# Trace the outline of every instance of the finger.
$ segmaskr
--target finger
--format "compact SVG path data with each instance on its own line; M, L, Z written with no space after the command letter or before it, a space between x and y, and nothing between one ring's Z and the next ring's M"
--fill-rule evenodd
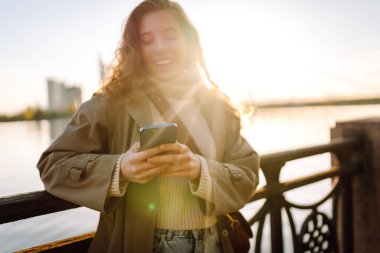
M131 170L133 170L135 174L141 174L148 170L150 170L158 166L157 165L156 163L149 163L145 162L147 163L143 163L135 164L133 165L133 169Z
M155 156L163 152L160 148L159 145L158 147L154 147L146 150L135 153L135 154L133 158L134 161L142 161L146 160L151 157L154 156Z
M164 163L177 164L182 162L184 156L183 155L173 154L166 154L164 155L160 155L152 157L148 159L147 158L147 162L156 163Z
M182 172L186 170L181 166L179 166L175 164L176 165L170 164L169 165L167 169L166 169L164 173L174 173L182 171Z
M140 148L140 143L139 142L135 142L130 148L131 151L134 152L138 152Z
M171 144L164 144L160 145L161 150L166 152L170 152L183 153L189 150L186 145L179 143L175 143Z
M169 166L168 164L162 164L154 167L150 169L145 171L139 175L138 176L138 177L143 178L147 178L158 175L164 172Z

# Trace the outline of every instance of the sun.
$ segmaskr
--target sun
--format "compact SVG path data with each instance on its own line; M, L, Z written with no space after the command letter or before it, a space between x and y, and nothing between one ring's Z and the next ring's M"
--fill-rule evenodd
M239 10L213 11L211 15L198 17L198 27L206 61L212 77L218 84L222 90L234 100L239 101L254 100L266 100L298 96L308 96L307 85L319 77L313 72L317 69L316 65L320 59L320 55L313 42L309 40L309 32L304 30L299 26L280 16L276 16L272 13L258 10L248 11L242 6L233 6Z

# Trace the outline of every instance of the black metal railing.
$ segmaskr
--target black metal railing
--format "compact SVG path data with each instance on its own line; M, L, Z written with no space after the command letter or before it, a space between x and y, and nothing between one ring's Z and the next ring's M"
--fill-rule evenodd
M258 189L252 198L251 202L264 199L264 203L256 213L248 220L252 227L256 224L253 252L262 252L263 227L268 217L270 224L271 252L284 252L283 225L282 214L284 210L289 223L292 236L292 243L294 252L339 252L352 252L352 235L350 207L351 203L350 182L352 175L360 171L362 152L360 148L361 144L361 138L346 138L335 140L327 144L264 155L261 156L261 167L267 183L263 188ZM0 198L0 224L16 221L50 213L62 211L78 207L78 206L55 197L45 191L42 191ZM339 160L339 166L334 166L330 169L307 176L280 183L280 172L286 162L329 152L334 155L334 159ZM285 192L317 182L328 178L332 179L331 189L324 197L315 203L307 205L295 204L285 198ZM87 249L94 234L93 233L29 249L27 252L81 252ZM292 209L310 210L310 213L304 221L301 227L297 229L294 220ZM317 209L329 199L333 200L332 218ZM337 225L341 226L338 231L343 231L342 235L337 238Z
M360 148L361 144L361 138L347 138L334 141L328 144L271 154L262 156L261 159L261 167L268 184L256 192L251 201L256 201L260 199L266 199L259 211L248 221L252 225L258 223L256 235L254 252L261 252L262 236L265 221L268 216L270 221L271 249L272 252L284 252L282 211L284 210L289 223L292 236L293 252L338 252L338 245L341 252L351 252L352 236L346 234L340 241L339 246L337 240L337 218L341 219L340 225L346 227L340 231L352 232L351 223L351 217L348 215L341 215L344 217L337 217L338 207L338 203L341 203L344 212L351 210L350 205L349 182L349 178L354 174L360 171L362 152ZM340 166L333 166L332 168L304 177L281 183L279 179L280 172L286 162L315 155L323 154L324 153L332 153L339 162ZM307 205L301 205L293 203L285 198L284 193L288 191L320 181L329 178L333 179L330 191L321 199L315 203ZM298 233L295 224L292 209L310 210L310 214L305 219ZM317 209L329 199L333 200L332 219L327 215Z

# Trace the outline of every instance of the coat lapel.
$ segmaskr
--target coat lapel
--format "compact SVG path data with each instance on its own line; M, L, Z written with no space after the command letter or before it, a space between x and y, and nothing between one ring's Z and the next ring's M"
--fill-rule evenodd
M125 110L129 113L139 127L144 126L142 125L152 124L153 120L152 109L152 104L143 91L139 89L136 89L129 94L127 98L125 106Z
M158 179L155 178L145 184L130 183L128 186L126 201L126 213L122 215L129 217L133 217L133 219L129 219L125 227L124 236L123 240L125 240L129 243L124 245L124 252L151 252L153 243L153 234L156 222L156 215L159 197ZM153 119L152 104L143 91L138 88L127 95L124 109L134 120L136 124L140 127L154 122Z

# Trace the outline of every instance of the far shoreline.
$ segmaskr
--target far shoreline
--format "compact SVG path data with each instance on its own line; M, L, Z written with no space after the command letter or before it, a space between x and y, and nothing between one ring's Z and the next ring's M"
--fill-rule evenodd
M16 114L12 115L6 114L0 114L0 123L12 122L25 121L34 121L47 120L51 120L65 118L71 118L75 111L71 109L60 111L50 111L36 110L32 110L29 108L23 112Z
M258 103L248 102L244 102L248 105L256 109L286 108L297 107L307 107L330 106L339 106L362 105L371 105L380 104L380 100L379 96L374 98L369 98L347 99L336 99L313 101L300 101L278 102L262 102ZM31 121L50 120L64 118L70 118L76 112L73 108L63 111L46 111L38 109L34 111L28 108L23 112L14 115L4 114L0 114L0 123L5 122L27 121Z
M337 99L331 100L309 101L298 101L280 102L258 103L248 103L252 106L258 109L275 108L299 107L320 106L338 106L361 105L365 105L380 104L380 98L376 97L377 98L370 98L348 99Z

